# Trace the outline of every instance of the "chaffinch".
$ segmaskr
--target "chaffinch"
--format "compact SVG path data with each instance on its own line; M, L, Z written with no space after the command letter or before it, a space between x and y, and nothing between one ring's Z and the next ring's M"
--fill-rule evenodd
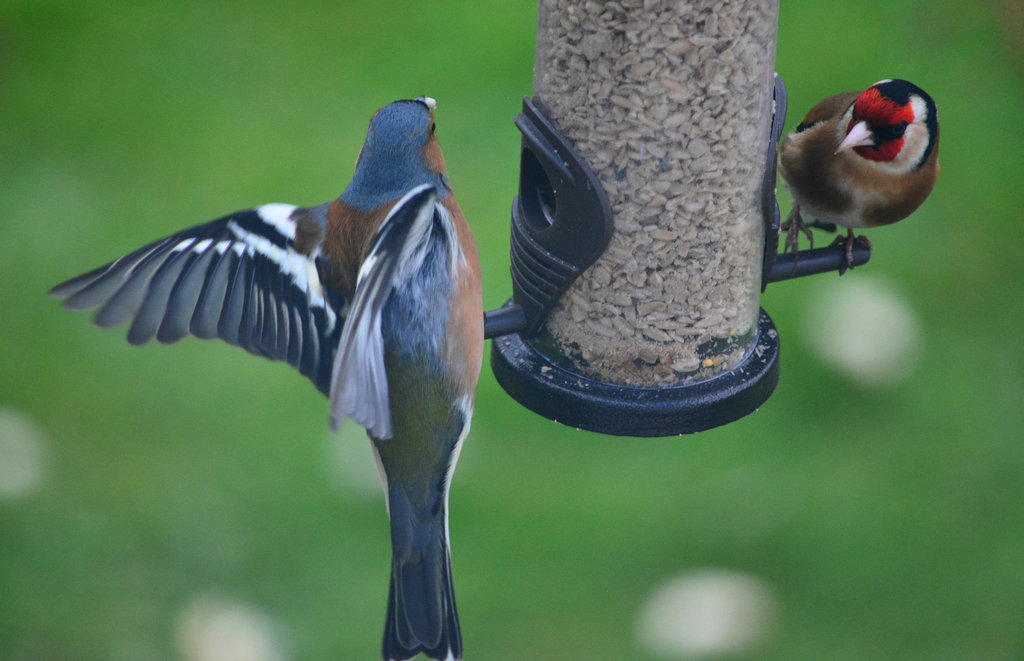
M131 344L178 341L187 334L202 338L218 338L269 359L287 361L329 397L332 430L348 417L367 428L385 490L391 526L392 568L382 653L385 660L405 660L422 653L433 659L462 659L462 644L453 588L448 540L448 496L453 470L469 427L483 352L483 320L480 265L473 236L451 188L435 131L433 98L423 97L392 103L373 115L351 182L337 200L308 208L274 203L232 214L163 238L102 267L58 285L50 293L75 311L100 307L93 321L102 328L132 320L126 337Z

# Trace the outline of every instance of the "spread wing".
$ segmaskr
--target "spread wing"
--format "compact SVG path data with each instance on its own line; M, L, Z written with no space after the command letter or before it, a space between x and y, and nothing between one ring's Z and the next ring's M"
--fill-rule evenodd
M111 263L56 286L49 293L73 310L98 309L93 322L104 329L132 320L126 337L131 344L143 344L154 338L163 343L176 342L187 334L203 339L218 338L269 359L286 361L307 377L323 392L328 393L330 370L344 318L346 303L338 294L322 286L321 273L327 267L319 255L325 223L326 205L303 210L292 205L273 204L236 213L180 232L143 247Z
M396 203L375 234L371 248L361 265L347 321L341 336L332 374L330 394L332 430L336 430L347 416L364 426L373 438L386 439L392 436L391 416L381 326L382 310L401 273L414 273L422 261L434 218L436 193L432 185L422 185L411 190Z

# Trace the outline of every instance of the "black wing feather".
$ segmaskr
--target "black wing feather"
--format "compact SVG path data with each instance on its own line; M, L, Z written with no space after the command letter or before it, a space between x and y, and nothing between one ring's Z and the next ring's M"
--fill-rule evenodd
M175 342L188 334L204 339L218 338L268 359L285 361L307 376L323 393L328 393L331 367L344 319L346 302L338 294L325 289L318 278L319 247L315 245L313 254L299 254L294 245L295 227L300 222L321 224L304 227L308 237L310 227L322 227L323 210L270 205L226 216L148 244L111 263L57 285L49 293L73 310L99 309L93 320L99 327L112 327L131 320L126 339L133 344L143 344L154 338L163 343Z
M186 249L168 257L153 276L144 295L141 305L128 331L127 338L129 343L137 345L145 344L154 338L165 315L173 288L185 267L190 263L192 252Z
M99 268L65 282L51 290L50 295L56 298L67 298L66 305L71 310L87 310L107 302L124 283L130 271L138 267L144 259L164 245L169 239L163 239L141 248L111 264Z
M242 324L242 317L246 302L245 291L248 284L249 262L244 253L239 255L237 261L228 276L228 288L218 324L218 335L228 343L239 346L239 328Z
M103 329L119 325L135 315L142 303L152 276L168 257L166 250L170 241L165 241L145 255L135 264L126 269L120 279L121 284L101 306L94 319L94 323Z
M162 343L171 343L179 341L189 333L191 318L196 310L205 279L209 276L212 264L217 254L215 250L205 250L198 255L183 271L169 298L164 316L157 333L157 340Z
M237 267L238 255L232 250L226 250L216 258L215 263L203 282L201 291L189 324L189 332L196 337L203 339L212 339L218 337L218 326L230 282L231 275Z
M257 287L258 277L258 270L253 256L247 252L243 257L244 270L240 268L239 277L234 284L233 288L241 298L240 314L237 324L237 338L239 346L258 355L251 337L262 331L258 326L261 320L258 310L260 304L261 292Z

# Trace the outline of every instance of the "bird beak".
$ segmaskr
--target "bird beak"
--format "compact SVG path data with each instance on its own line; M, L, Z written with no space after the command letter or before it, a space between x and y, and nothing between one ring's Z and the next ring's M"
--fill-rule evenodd
M421 96L414 99L420 102L427 106L429 110L433 111L436 109L437 103L435 99L427 96Z
M859 146L868 146L876 144L875 143L873 134L866 121L860 121L853 126L835 151L836 154L848 149Z

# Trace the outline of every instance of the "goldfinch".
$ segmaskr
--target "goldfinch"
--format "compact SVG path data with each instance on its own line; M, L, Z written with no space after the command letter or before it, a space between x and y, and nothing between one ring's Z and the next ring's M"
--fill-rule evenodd
M926 92L906 80L892 79L876 83L863 92L851 92L832 96L815 105L797 127L780 145L780 171L783 182L793 198L793 212L781 228L786 231L785 250L797 251L800 231L808 237L813 249L813 237L807 225L847 227L847 236L836 239L846 247L846 262L840 272L852 265L852 246L857 241L871 249L871 242L864 236L854 236L854 228L869 228L894 223L908 216L920 206L933 189L939 172L938 154L939 126L936 105Z

